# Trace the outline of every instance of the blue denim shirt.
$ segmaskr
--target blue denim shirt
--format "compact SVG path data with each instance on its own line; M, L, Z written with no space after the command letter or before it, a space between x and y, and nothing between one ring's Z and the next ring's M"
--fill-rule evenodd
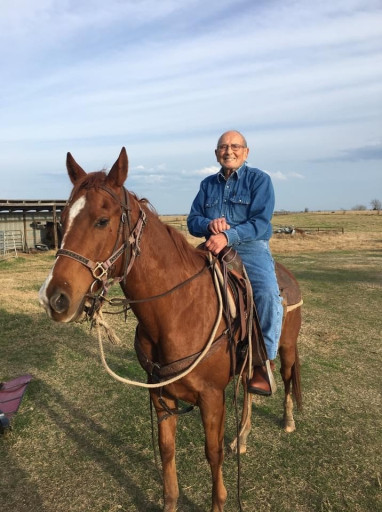
M215 218L224 217L231 228L225 231L228 241L228 247L259 240L269 240L272 235L271 219L273 214L275 200L273 186L269 175L256 168L251 168L244 164L226 180L222 170L215 174L207 177L201 182L200 189L192 204L190 213L187 220L188 228L191 234L197 237L208 237L212 235L208 228L209 222Z

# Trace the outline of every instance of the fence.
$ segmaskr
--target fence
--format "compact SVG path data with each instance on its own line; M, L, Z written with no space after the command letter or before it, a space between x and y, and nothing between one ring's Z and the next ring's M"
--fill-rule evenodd
M299 226L295 228L305 232L313 231L322 232L339 232L344 233L344 227L340 226L333 227L323 226L316 226L303 227Z
M188 232L186 220L186 215L184 218L168 219L164 216L160 217L162 221L176 229L183 232Z
M4 231L0 231L0 258L5 259L13 256L17 257L17 250L23 251L24 246L24 242L23 238L22 231L18 230L6 230Z

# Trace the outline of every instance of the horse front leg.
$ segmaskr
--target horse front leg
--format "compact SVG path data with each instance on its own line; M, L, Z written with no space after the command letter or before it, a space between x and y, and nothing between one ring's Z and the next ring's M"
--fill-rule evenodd
M177 422L177 416L173 415L163 419L167 414L159 403L156 395L152 394L153 402L157 413L158 421L158 437L159 447L162 465L163 481L163 493L164 505L163 512L175 512L176 510L179 493L175 459L175 441ZM167 406L171 409L175 409L177 404L175 400L166 399L165 400Z
M225 503L227 498L227 492L223 482L222 467L224 456L224 436L225 406L224 393L221 389L217 391L210 393L199 403L205 434L205 451L207 460L210 466L212 479L212 503L211 512L223 512Z

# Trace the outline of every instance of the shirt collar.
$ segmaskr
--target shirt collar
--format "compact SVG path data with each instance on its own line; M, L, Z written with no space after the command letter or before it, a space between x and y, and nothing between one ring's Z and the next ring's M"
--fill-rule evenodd
M231 179L231 177L238 180L239 179L243 173L245 168L246 168L246 162L244 162L241 167L233 172L230 177ZM221 181L226 181L226 177L225 179L223 168L221 168L217 174L217 178L219 183L223 182Z

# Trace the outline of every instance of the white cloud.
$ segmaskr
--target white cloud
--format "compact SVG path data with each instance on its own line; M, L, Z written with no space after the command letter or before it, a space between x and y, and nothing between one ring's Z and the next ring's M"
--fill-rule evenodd
M165 177L164 175L154 174L150 174L143 177L144 182L151 184L158 183L160 183L164 181Z
M299 173L295 172L290 172L289 174L288 172L288 177L300 179L305 179L305 176Z
M210 167L205 167L203 168L190 171L182 171L183 174L205 177L209 175L214 174L218 172L220 168L219 166L208 166Z
M263 172L265 172L271 176L272 180L276 180L281 181L287 180L287 176L282 172L278 171L274 172L264 170L266 171Z
M368 170L373 168L375 151L361 150L380 135L382 84L382 12L380 0L325 0L315 3L305 0L276 0L272 2L242 2L240 10L233 0L144 1L98 0L4 0L0 19L0 64L3 79L0 84L0 177L22 172L26 178L15 181L13 195L38 197L42 185L33 178L37 172L64 172L64 154L69 150L78 155L85 168L100 168L113 163L122 145L127 147L131 168L130 181L143 176L167 187L153 187L152 192L160 197L169 186L182 190L181 204L186 204L193 193L190 184L218 170L213 151L219 133L235 127L245 134L251 148L252 166L278 170L270 173L278 184L298 183L313 191L311 165L329 188L334 171L325 164L340 165L340 156L354 157L368 156ZM351 203L369 202L370 198L356 198ZM62 188L51 192L52 197L60 195ZM377 187L364 177L372 191ZM12 185L7 186L7 195L12 196ZM359 148L357 155L348 148ZM347 191L353 197L358 191ZM25 183L24 192L18 182Z

